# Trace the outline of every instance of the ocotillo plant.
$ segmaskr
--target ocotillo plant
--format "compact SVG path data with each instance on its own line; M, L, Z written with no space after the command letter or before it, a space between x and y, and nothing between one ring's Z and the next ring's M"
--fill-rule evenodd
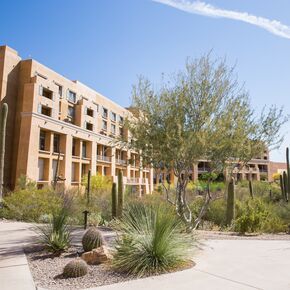
M112 218L116 218L117 216L117 185L114 181L112 184Z
M117 214L118 218L120 218L122 217L123 207L123 172L120 170L118 174L118 205L117 209L118 207Z
M231 177L231 179L228 185L227 198L227 204L226 219L227 225L230 225L235 217L235 182L233 177Z
M4 166L5 148L5 143L6 131L6 127L8 111L8 106L5 102L2 106L0 113L0 203L2 202L3 192L3 188L4 170Z

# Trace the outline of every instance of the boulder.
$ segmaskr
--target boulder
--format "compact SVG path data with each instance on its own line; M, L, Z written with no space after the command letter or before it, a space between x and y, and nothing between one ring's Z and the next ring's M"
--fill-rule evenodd
M108 261L112 259L112 255L110 253L108 247L107 247L103 245L103 246L97 248L92 250L93 251L86 252L82 254L81 258L89 264L91 265L103 263Z

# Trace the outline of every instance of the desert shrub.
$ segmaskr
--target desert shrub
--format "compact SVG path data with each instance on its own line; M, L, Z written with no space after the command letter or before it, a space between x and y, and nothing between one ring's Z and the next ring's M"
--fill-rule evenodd
M179 267L187 261L189 257L189 250L191 246L191 242L187 235L181 233L181 221L174 215L170 214L171 208L164 206L155 207L151 206L147 206L141 203L132 203L124 212L122 220L116 226L116 230L121 233L116 245L116 253L113 260L113 265L116 270L135 275L140 276L165 272L173 268Z
M211 202L205 215L204 219L217 225L222 227L222 226L226 225L226 201L222 197Z
M112 183L111 178L107 176L103 176L99 174L95 174L97 175L91 176L91 184L90 182L91 189L92 191L105 190L110 190L112 185ZM82 184L87 187L88 177L86 174L82 179Z
M87 274L88 270L88 269L87 265L85 261L79 258L76 258L68 263L64 268L63 271L63 276L66 278L74 278L83 276Z
M52 217L49 224L37 227L36 230L39 235L39 242L48 250L54 253L59 253L66 250L69 247L71 238L70 237L70 230L68 226L67 221L68 214L66 209L61 209L60 211L53 213Z
M60 196L49 189L39 190L35 189L23 190L11 192L6 196L4 198L4 207L0 211L0 216L9 219L21 220L22 221L39 222L41 216L45 215L49 215L56 211L58 211L61 206L62 202L62 198Z
M16 187L19 190L26 190L24 189L31 190L35 190L36 188L36 182L32 180L25 175L22 174L17 180Z
M97 228L93 227L90 227L85 233L82 239L82 243L84 251L87 252L92 250L93 249L101 246L104 245L105 241L101 232Z
M283 206L279 207L277 205L266 202L263 198L256 198L252 199L250 198L245 201L237 202L237 217L234 223L234 229L240 233L244 233L249 232L249 233L258 232L275 233L280 232L284 232L286 228L287 222L286 215L287 217L287 209L285 210L286 216L282 217L281 208L282 210ZM290 215L288 213L288 218Z

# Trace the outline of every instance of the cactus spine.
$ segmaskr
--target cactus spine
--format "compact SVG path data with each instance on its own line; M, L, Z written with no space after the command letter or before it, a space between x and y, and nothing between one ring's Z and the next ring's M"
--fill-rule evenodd
M113 219L117 217L117 184L114 182L113 181L112 188L112 217Z
M2 202L3 192L4 172L4 166L5 148L5 143L6 131L6 127L8 111L8 106L5 102L2 106L0 113L0 203Z
M120 170L118 173L118 201L117 214L118 218L120 218L122 217L123 207L123 172Z
M235 186L234 179L232 176L231 179L228 185L227 203L227 207L226 218L227 225L230 225L235 217Z

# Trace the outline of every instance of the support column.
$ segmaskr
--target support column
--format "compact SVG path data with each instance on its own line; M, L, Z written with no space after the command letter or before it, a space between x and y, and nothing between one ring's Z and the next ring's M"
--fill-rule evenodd
M115 179L116 161L116 151L115 147L111 147L111 175L113 180Z
M73 140L72 135L69 134L65 136L65 154L64 158L65 168L64 173L65 171L65 182L64 182L66 187L70 187L71 186L72 178L71 174L72 172L72 146Z
M97 153L97 143L93 141L92 140L91 147L91 165L90 163L91 174L92 176L96 175L96 171L97 155L96 157Z

